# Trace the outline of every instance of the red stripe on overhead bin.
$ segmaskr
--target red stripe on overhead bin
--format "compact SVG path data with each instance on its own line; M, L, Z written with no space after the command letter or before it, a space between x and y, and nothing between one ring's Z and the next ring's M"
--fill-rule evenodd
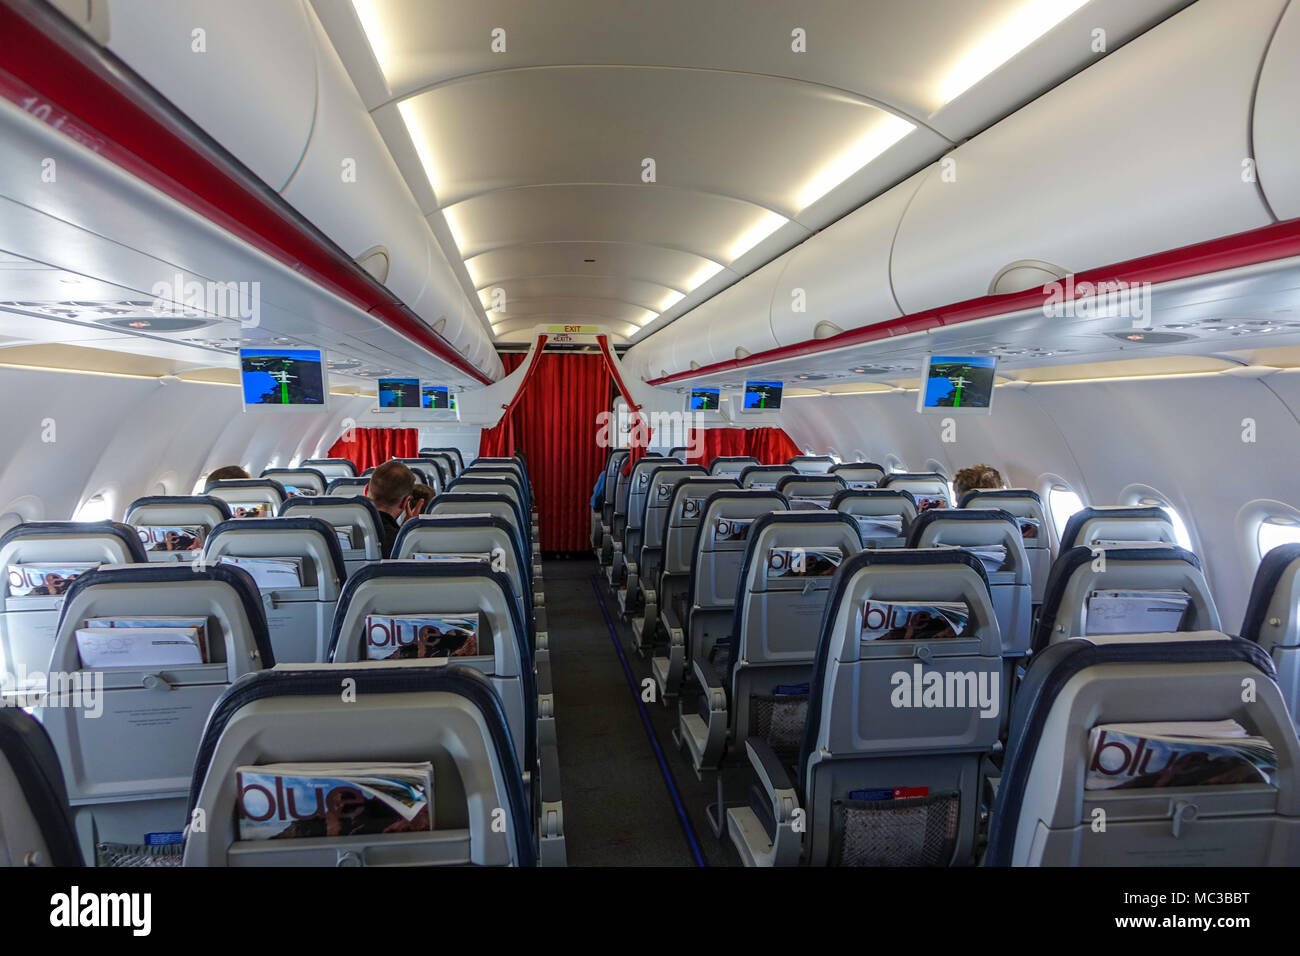
M358 265L350 257L142 81L46 5L28 0L0 0L0 94L37 118L351 304L480 383L493 381Z
M1287 221L1075 274L1074 284L1122 281L1129 284L1167 282L1300 255L1300 218ZM885 321L820 340L812 340L781 347L651 380L650 385L663 385L814 354L946 326L1043 307L1050 295L1041 287L1020 292L987 296Z

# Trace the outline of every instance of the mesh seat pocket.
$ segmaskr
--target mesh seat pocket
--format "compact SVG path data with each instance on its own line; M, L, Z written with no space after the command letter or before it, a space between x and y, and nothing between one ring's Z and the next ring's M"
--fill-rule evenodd
M789 694L751 695L749 699L750 733L766 741L783 764L788 767L797 761L803 740L808 710L809 696L807 692Z
M845 866L948 866L955 850L960 814L960 794L954 790L930 795L888 800L833 800L832 865Z
M102 867L181 867L184 847L181 843L162 845L108 843L98 843L96 847L96 866Z

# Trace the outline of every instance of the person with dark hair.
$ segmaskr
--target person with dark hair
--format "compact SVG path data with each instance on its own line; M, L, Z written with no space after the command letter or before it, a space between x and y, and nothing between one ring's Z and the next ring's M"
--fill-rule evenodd
M241 467L237 465L230 465L220 467L212 471L207 477L207 483L222 480L247 479L251 477L249 473Z
M421 482L416 482L413 487L413 491L406 520L420 516L435 496L435 492L432 487Z
M365 493L374 503L380 513L381 523L381 556L386 559L391 557L400 525L409 516L411 501L416 483L414 474L407 465L396 460L389 460L380 465L370 474Z
M1004 487L1004 482L999 472L992 467L985 464L979 464L958 471L953 480L954 491L959 502L966 492L978 489L999 489Z

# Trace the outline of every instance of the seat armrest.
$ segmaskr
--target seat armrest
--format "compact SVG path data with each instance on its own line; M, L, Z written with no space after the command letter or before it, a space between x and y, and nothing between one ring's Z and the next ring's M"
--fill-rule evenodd
M757 737L748 737L745 742L747 755L765 791L772 800L775 819L778 824L788 823L799 803L794 787L784 767L767 741Z

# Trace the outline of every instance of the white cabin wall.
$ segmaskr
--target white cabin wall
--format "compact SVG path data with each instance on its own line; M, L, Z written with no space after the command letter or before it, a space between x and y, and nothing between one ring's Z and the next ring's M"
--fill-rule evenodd
M1043 490L1045 475L1060 476L1089 504L1114 504L1129 485L1147 484L1168 498L1186 522L1217 603L1225 630L1239 628L1258 556L1244 546L1242 507L1249 502L1267 498L1300 508L1300 470L1295 449L1300 446L1300 370L1284 370L1262 379L1225 374L1154 379L998 387L992 416L956 416L956 442L940 441L942 416L916 414L916 391L788 400L783 411L785 429L799 446L821 452L832 450L848 461L860 450L883 464L890 453L898 455L910 470L921 470L932 457L945 465L949 475L962 466L984 462L998 468L1011 485ZM1243 419L1254 419L1256 442L1243 442Z
M327 410L306 412L244 411L238 387L46 371L5 369L0 375L0 401L13 411L0 422L0 446L7 450L0 468L0 516L16 508L29 520L67 520L93 494L106 491L112 494L112 516L120 520L131 500L150 493L189 494L202 474L223 464L251 464L254 476L277 456L281 464L324 451L342 433L345 418L359 420L375 399L332 396ZM43 441L52 423L54 442Z

